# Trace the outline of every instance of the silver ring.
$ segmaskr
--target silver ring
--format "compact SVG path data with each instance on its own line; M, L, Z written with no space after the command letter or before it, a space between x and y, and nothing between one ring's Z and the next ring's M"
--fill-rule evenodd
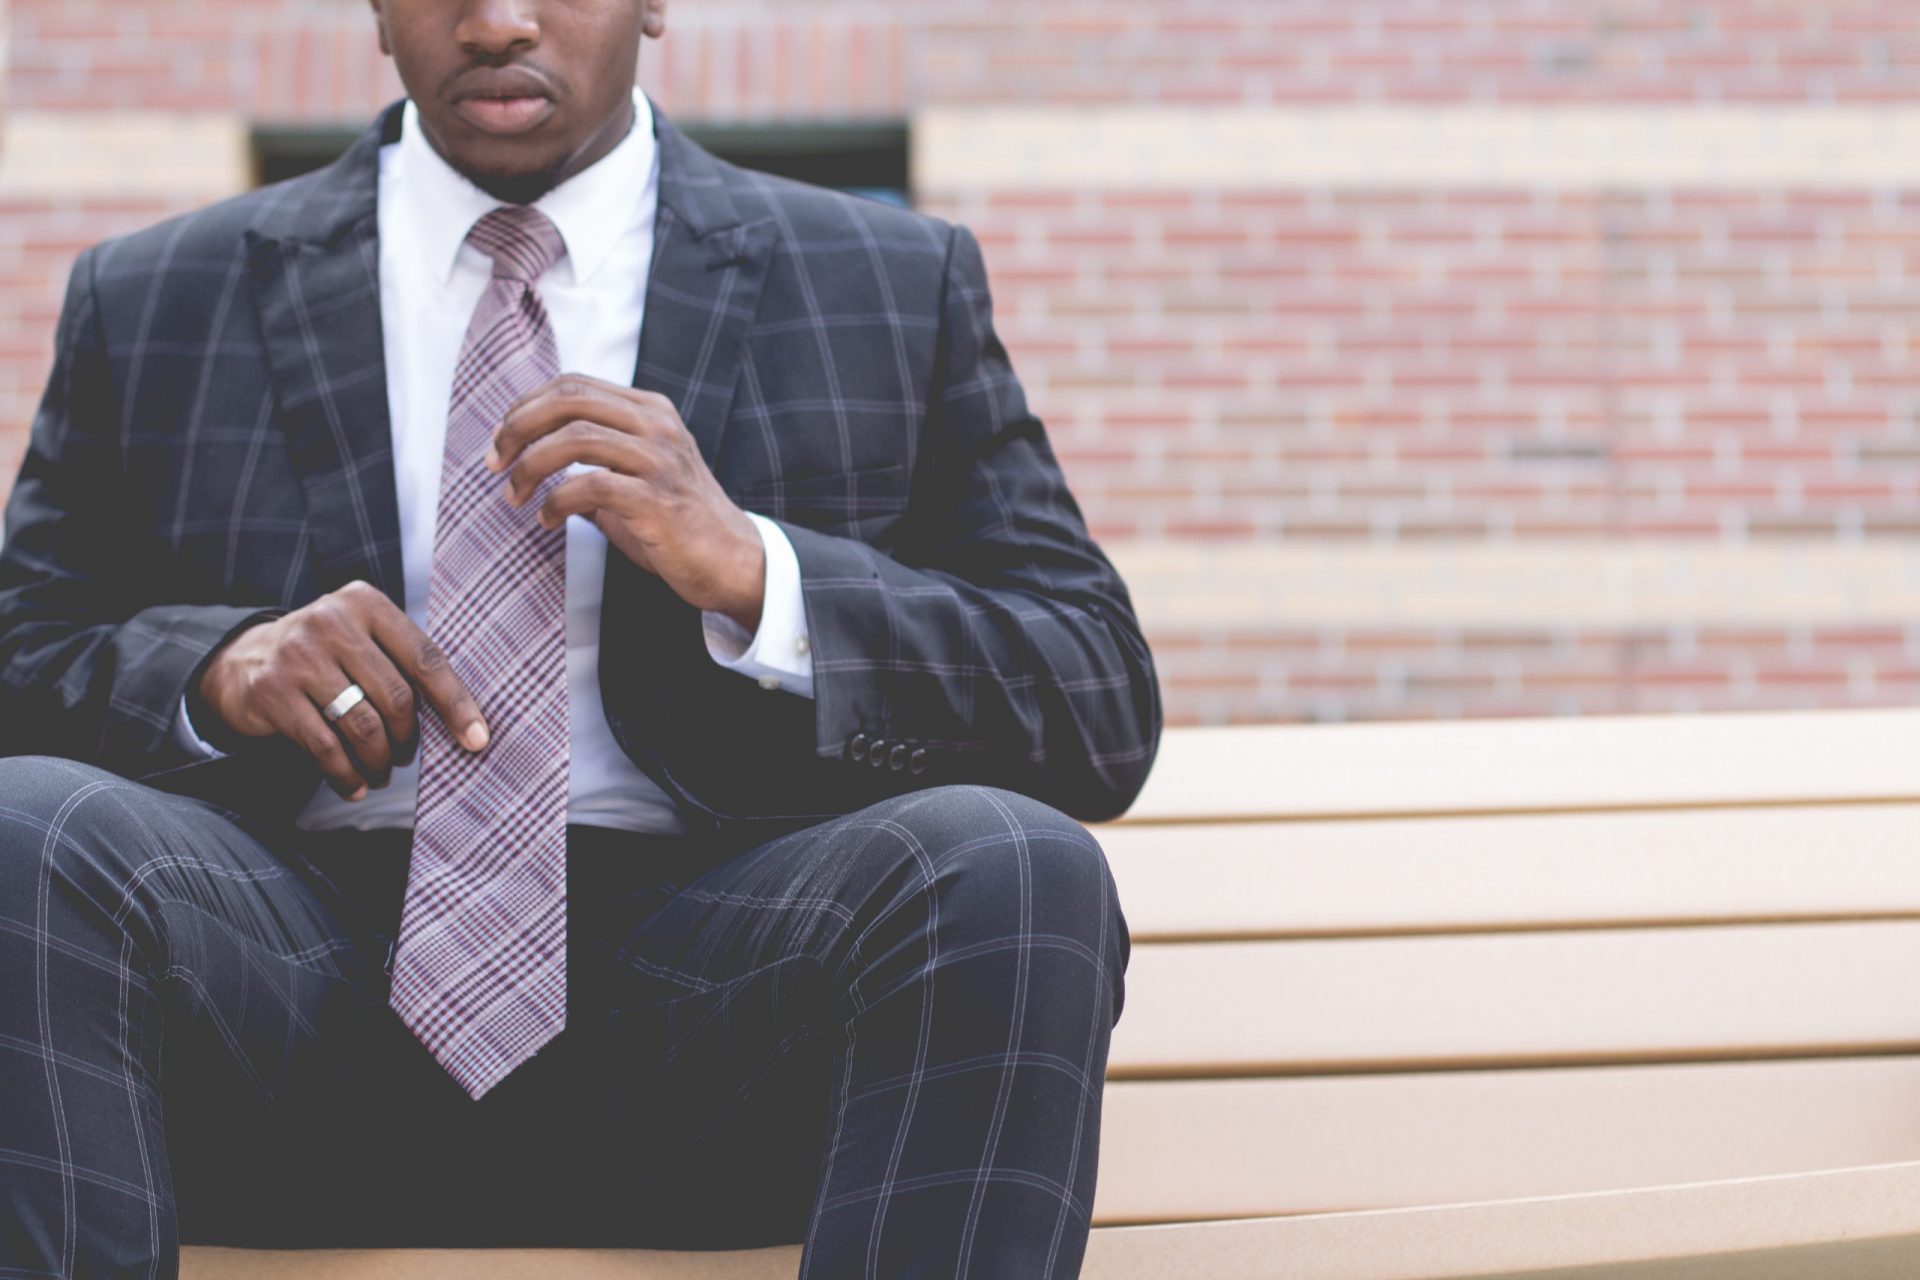
M330 723L336 723L366 698L365 691L355 682L344 690L323 709L323 714Z

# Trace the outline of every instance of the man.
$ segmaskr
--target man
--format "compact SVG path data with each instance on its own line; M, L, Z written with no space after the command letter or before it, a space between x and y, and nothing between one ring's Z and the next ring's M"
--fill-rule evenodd
M632 89L641 38L664 33L665 0L373 0L379 35L410 94L333 166L81 254L0 551L0 755L0 876L0 1275L171 1276L180 1238L263 1243L640 1243L709 1246L804 1240L807 1276L1073 1276L1088 1232L1108 1034L1121 1009L1127 933L1099 848L1078 823L1124 810L1150 767L1161 721L1151 663L1123 586L1091 541L993 330L982 259L970 234L936 220L734 169L693 146Z

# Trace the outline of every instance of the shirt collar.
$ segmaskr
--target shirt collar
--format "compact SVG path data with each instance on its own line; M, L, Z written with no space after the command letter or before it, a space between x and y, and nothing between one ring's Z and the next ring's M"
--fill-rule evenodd
M553 221L567 247L567 263L576 285L588 282L607 261L620 238L650 214L657 191L658 147L650 103L642 92L634 90L635 122L626 137L607 155L535 201L533 206ZM453 168L428 142L420 126L416 105L410 100L405 104L395 169L400 215L443 283L449 281L468 232L479 218L502 204Z

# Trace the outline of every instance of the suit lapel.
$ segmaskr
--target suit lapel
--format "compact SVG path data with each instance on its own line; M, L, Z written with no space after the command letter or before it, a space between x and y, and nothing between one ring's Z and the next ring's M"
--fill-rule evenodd
M770 218L744 221L732 197L745 180L684 137L656 108L656 132L660 146L660 193L655 242L634 384L672 399L709 466L717 472L725 428L747 338L773 258L776 228ZM616 552L608 554L604 581L600 652L621 658L598 663L598 677L608 721L624 751L672 793L672 785L659 773L656 755L665 696L683 665L707 662L699 615L659 579Z
M376 208L379 147L398 135L399 111L395 106L324 175L327 200L290 209L280 223L248 236L248 266L280 417L305 494L308 526L315 548L316 586L325 593L358 578L370 581L404 608L404 589L380 305Z
M723 432L739 374L744 341L756 313L773 254L775 226L769 217L745 223L731 196L736 176L688 139L656 110L655 118L660 147L660 196L654 250L634 384L667 395L675 404L710 467L717 466Z

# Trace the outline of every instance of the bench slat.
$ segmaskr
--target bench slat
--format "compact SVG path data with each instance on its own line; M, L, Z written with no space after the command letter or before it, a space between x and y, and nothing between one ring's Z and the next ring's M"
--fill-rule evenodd
M1736 1280L1909 1280L1920 1272L1920 1164L1508 1202L1176 1226L1107 1229L1093 1233L1083 1280L1160 1280L1173 1276L1228 1280Z
M1565 926L1920 915L1920 859L1907 855L1920 823L1920 804L1890 804L1323 822L1113 826L1100 829L1134 939L1253 937Z
M1708 1057L1750 1057L1920 1048L1920 1008L1912 976L1920 971L1920 922L1559 932L1313 941L1145 944L1133 950L1124 1015L1114 1034L1110 1065L1113 1076L1297 1073Z
M1176 1276L1203 1276L1210 1280L1650 1280L1802 1280L1811 1275L1853 1280L1908 1280L1920 1271L1920 1163L1885 1167L1509 1202L1168 1226L1095 1229L1082 1280L1161 1280ZM184 1251L182 1280L659 1280L783 1280L796 1274L799 1250L791 1248L708 1254L590 1251L356 1251L283 1253L194 1247Z
M585 1249L400 1249L280 1251L192 1246L182 1251L181 1280L792 1280L799 1268L799 1246L711 1252Z
M1145 791L1124 821L1147 821L1587 810L1646 807L1799 803L1920 798L1920 710L1874 710L1655 717L1642 716L1202 729L1170 733Z
M1436 1204L1620 1189L1920 1160L1920 1056L1783 1062L1114 1084L1106 1092L1096 1222L1168 1221Z

